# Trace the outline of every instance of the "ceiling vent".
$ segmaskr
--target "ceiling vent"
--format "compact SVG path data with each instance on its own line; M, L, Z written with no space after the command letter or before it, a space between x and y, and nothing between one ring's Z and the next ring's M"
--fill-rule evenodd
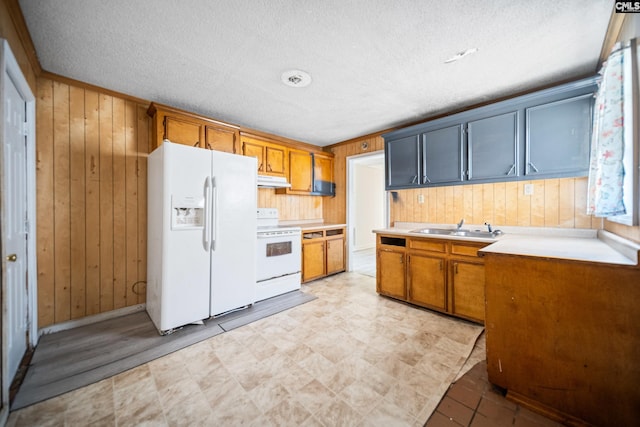
M299 70L289 70L282 73L281 77L281 81L287 86L299 88L308 86L312 81L311 76L307 72Z

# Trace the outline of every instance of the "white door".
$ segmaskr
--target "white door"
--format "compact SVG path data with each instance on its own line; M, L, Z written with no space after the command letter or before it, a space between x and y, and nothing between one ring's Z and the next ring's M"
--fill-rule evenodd
M6 276L6 300L7 314L6 337L8 364L8 380L12 380L27 348L27 235L26 231L27 221L26 139L25 135L26 103L18 91L10 76L5 74L5 84L4 151L2 202L4 208L3 229L5 264L4 272Z

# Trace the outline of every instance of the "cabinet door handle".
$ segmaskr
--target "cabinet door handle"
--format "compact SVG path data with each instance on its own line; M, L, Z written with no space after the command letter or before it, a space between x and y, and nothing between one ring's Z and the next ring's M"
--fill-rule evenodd
M200 141L196 141L193 145L193 147L199 147L200 143Z
M539 171L535 165L531 162L528 163L531 168L532 168L534 172L539 172Z
M263 163L260 163L259 168L258 166L258 171L262 171L263 169Z
M272 168L270 164L267 164L267 171L271 172L272 170Z
M508 176L513 172L516 166L515 162L511 167L506 174Z
M400 255L400 264L404 264L404 259L403 255Z
M458 263L456 263L458 262L454 263L454 273L457 274L458 274Z
M443 269L443 260L440 260L439 263L439 270L442 271Z
M423 184L426 183L431 183L431 182L427 175L425 174L423 178Z
M213 150L213 149L210 143L208 141L206 144L206 148L210 149L208 150Z
M416 182L418 178L417 174L416 177L415 175L411 181L411 184L417 183Z

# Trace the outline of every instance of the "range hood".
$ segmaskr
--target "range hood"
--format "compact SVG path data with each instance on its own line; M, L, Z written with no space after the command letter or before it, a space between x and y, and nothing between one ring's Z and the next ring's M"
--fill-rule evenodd
M264 175L257 175L257 186L263 188L267 187L270 188L289 188L292 186L287 181L285 177L272 176Z

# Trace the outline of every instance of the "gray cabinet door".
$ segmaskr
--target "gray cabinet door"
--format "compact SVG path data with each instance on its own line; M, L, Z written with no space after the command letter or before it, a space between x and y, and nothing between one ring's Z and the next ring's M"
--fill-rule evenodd
M420 185L420 143L419 134L410 136L386 142L385 146L386 164L386 189L401 188L416 187Z
M463 180L463 139L462 124L457 125L423 133L423 163L424 167L421 179L423 184L429 184L449 182L459 182Z
M527 132L526 149L526 161L525 174L535 176L566 174L574 176L587 174L589 162L593 96L591 94L581 96L537 106L526 109L526 128Z
M494 179L514 177L518 175L517 155L518 137L517 127L518 119L518 112L511 112L496 116L468 122L467 134L468 152L468 180Z

